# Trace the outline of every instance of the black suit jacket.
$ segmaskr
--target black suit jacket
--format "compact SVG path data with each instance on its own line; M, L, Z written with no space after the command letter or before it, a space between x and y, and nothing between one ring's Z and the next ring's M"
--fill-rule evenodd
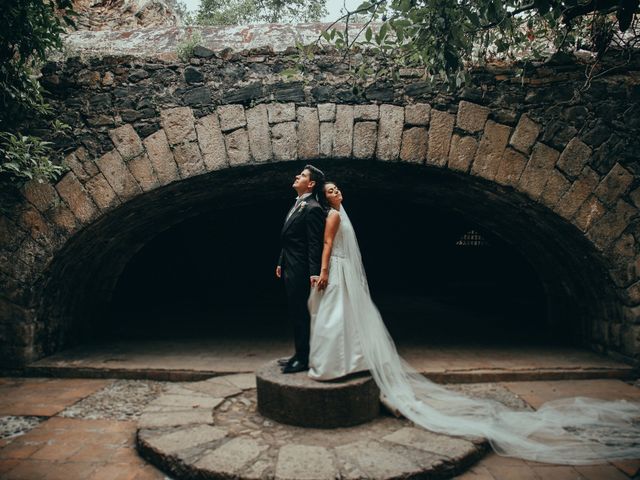
M290 278L295 277L295 281L303 281L302 278L320 274L325 221L325 211L312 195L305 198L298 207L284 223L281 233L282 248L280 256L279 264L286 276Z

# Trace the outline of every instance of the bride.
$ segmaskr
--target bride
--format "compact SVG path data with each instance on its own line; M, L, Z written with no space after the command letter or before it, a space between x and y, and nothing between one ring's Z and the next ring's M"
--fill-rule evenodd
M606 401L584 397L568 398L547 402L536 411L514 410L496 401L472 398L449 390L426 379L400 357L376 307L371 299L355 233L342 203L342 194L335 183L327 182L324 189L325 197L330 208L327 216L320 277L309 298L309 307L311 316L310 377L317 380L329 380L360 371L369 370L380 390L385 403L416 424L432 431L451 435L485 437L498 454L542 462L574 465L596 463L614 459L640 458L640 404L626 401Z

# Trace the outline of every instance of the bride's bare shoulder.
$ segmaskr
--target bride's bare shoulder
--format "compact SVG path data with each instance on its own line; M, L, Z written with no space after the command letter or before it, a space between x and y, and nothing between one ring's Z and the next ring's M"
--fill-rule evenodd
M338 211L332 208L330 208L327 215L327 222L335 223L339 223L340 221L340 216Z

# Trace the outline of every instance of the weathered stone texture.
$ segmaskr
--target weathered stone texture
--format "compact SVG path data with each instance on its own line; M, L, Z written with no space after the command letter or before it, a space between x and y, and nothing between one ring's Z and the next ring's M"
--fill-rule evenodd
M195 120L191 108L187 107L177 107L160 111L161 119L161 123L169 143L173 145L185 142L197 140L194 125Z
M130 172L119 154L116 150L112 150L99 158L96 162L100 170L120 199L129 199L142 192L135 179Z
M430 121L431 109L431 105L422 103L418 103L416 104L410 104L405 107L405 124L413 126L428 126Z
M455 119L454 115L434 109L431 112L431 116L429 132L427 164L439 166L445 166L448 159L449 150Z
M377 123L370 121L368 122L357 122L354 127L353 140L353 157L360 159L374 158L377 136Z
M204 470L208 470L220 474L228 476L232 476L242 468L255 460L267 447L266 445L260 445L257 441L250 438L237 437L227 442L220 447L212 451L205 454L195 465Z
M18 219L18 225L29 233L29 234L33 239L42 243L47 244L47 239L51 236L51 231L48 223L38 210L33 207L29 206L22 211Z
M335 124L327 122L320 122L320 156L325 157L332 157L333 145L335 141Z
M201 153L197 142L193 141L194 142L187 142L174 146L173 150L175 161L179 169L182 178L186 178L197 175L204 172L205 168Z
M583 171L565 194L561 198L555 207L555 211L566 219L570 219L578 210L582 204L592 193L598 184L599 178L596 172L586 166Z
M90 179L85 183L85 187L95 203L101 211L106 211L120 203L118 197L105 178L102 173L100 173Z
M489 108L462 100L459 102L458 111L456 119L456 126L468 132L473 133L483 130L485 124L490 111Z
M294 103L273 103L266 106L267 107L269 123L278 123L291 122L295 121L296 117L296 109Z
M68 172L56 185L55 187L59 194L66 202L70 209L80 222L86 223L93 219L97 214L97 209L82 185L73 172Z
M220 128L217 113L200 118L195 125L199 145L205 167L208 171L217 170L226 167L228 163L224 138ZM262 143L258 142L256 148L260 147Z
M504 152L495 179L495 181L503 185L516 186L525 167L528 159L522 154L511 148L507 147Z
M618 163L616 163L606 176L602 179L595 192L596 196L605 204L610 205L614 203L618 198L624 194L633 182L634 178L632 174Z
M492 121L487 121L476 155L471 168L471 174L480 176L489 180L494 180L499 168L506 145L511 131L510 127L496 123Z
M587 235L599 248L603 250L619 237L619 236L627 226L632 217L637 214L637 210L632 206L623 200L619 200L614 208L608 212L587 231Z
M591 148L576 137L574 137L567 145L560 156L557 163L558 168L567 174L572 176L576 176L580 173L592 154Z
M58 201L59 197L54 187L50 183L46 182L41 183L36 180L31 180L24 185L23 192L24 197L41 212L45 212Z
M320 138L318 112L316 108L303 107L299 107L297 111L298 121L297 131L298 137L298 158L305 160L313 159L319 157L319 148Z
M538 137L540 132L540 126L535 122L529 119L529 117L524 113L520 118L518 123L511 137L509 144L517 150L526 154L528 154Z
M74 152L65 157L64 164L68 166L74 173L79 180L84 181L88 180L91 176L85 169L83 163L79 160Z
M127 165L130 171L139 184L143 191L149 191L159 186L159 180L147 155L144 153L130 160Z
M571 182L558 170L554 168L550 173L545 184L540 200L549 208L553 208L556 206L560 199L571 186Z
M606 211L604 206L595 196L591 195L581 206L575 216L573 223L584 232L586 231L603 216Z
M164 130L160 130L147 137L143 142L148 156L161 184L165 185L180 178L175 160L166 136Z
M333 456L326 448L318 446L298 445L287 444L279 450L275 473L275 480L333 480L339 477L339 472L334 463Z
M545 186L547 180L558 158L559 154L557 151L541 143L537 143L534 147L530 158L522 174L518 185L519 189L526 193L535 200L539 198Z
M318 114L320 122L334 122L336 117L336 104L331 103L322 104L318 105Z
M468 136L464 136L462 137L457 134L453 134L451 141L448 163L448 167L452 169L467 173L475 156L478 147L478 143L474 137Z
M66 205L62 204L57 205L47 212L47 217L55 224L58 229L68 235L73 233L78 229L80 225L76 217Z
M395 160L399 157L404 120L404 108L392 105L380 105L380 115L378 139L376 150L376 155L379 160Z
M223 132L227 132L233 130L246 126L247 122L243 105L225 105L218 107L217 111L220 122L220 127Z
M124 160L128 161L142 154L144 151L143 145L138 135L131 124L125 124L125 125L109 131L109 135L115 147L121 155Z
M252 156L255 161L260 163L272 160L272 150L267 109L266 105L259 105L246 111L247 127L250 150Z
M379 116L379 109L378 105L372 104L374 105L358 105L354 106L354 120L367 120L374 121L378 120Z
M295 160L297 157L297 143L296 122L285 122L272 125L271 129L271 133L273 152L273 156L276 161L285 160Z
M400 154L401 160L409 162L422 164L426 160L428 148L428 132L426 128L418 127L415 127L404 130L402 137L402 144Z
M353 106L347 105L337 105L336 110L335 133L333 149L333 156L341 158L350 157L352 153L354 124L354 115Z

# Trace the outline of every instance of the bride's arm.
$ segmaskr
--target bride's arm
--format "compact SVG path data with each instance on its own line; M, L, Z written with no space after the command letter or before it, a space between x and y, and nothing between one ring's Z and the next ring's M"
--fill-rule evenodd
M319 290L324 290L328 283L329 267L329 263L334 239L340 224L340 216L338 212L334 210L331 210L328 215L326 222L324 234L324 241L320 276L317 284Z

